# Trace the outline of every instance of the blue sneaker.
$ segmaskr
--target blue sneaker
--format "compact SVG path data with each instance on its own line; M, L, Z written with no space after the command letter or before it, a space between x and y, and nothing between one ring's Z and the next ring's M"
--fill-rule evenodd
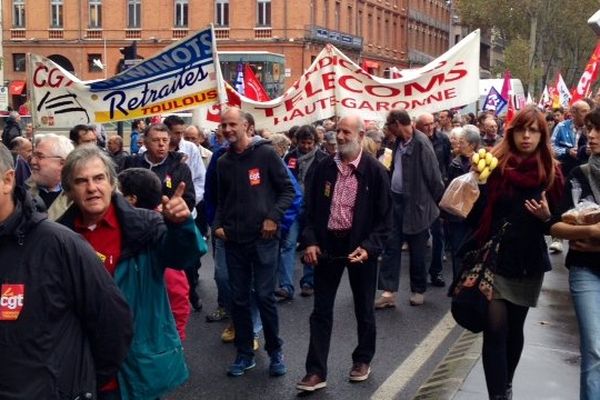
M285 375L287 372L287 367L285 366L283 353L281 351L277 351L270 355L270 361L269 372L271 376L277 377Z
M253 357L249 358L241 355L237 355L235 360L233 364L228 367L227 374L234 377L242 376L247 370L253 369L256 365Z

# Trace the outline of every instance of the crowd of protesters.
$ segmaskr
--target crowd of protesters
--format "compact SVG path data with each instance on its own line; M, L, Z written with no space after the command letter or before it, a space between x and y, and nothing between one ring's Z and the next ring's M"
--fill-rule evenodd
M182 384L189 377L182 345L190 312L203 309L197 281L202 256L211 249L218 306L206 314L206 322L228 321L220 339L235 344L236 356L225 372L234 378L255 367L254 352L260 348L260 333L264 336L271 377L287 373L277 307L297 296L314 297L305 375L296 386L307 393L326 387L335 296L346 268L354 301L358 343L352 354L348 379L357 383L369 378L376 340L375 312L403 304L399 286L402 252L408 253L410 285L407 304L417 307L425 303L427 286L446 287L443 269L447 255L451 261L453 280L460 278L463 253L503 231L493 295L485 323L482 357L490 400L512 399L512 380L523 348L523 327L529 308L536 306L545 272L550 270L549 252L563 252L563 238L570 241L565 265L570 269L570 285L581 334L581 399L600 399L600 315L595 308L600 302L600 225L576 226L561 222L561 214L584 200L600 203L600 108L584 99L567 109L543 110L528 105L507 123L492 112L465 115L449 110L412 116L404 110L390 110L383 123L362 120L361 115L349 115L274 133L256 126L253 116L236 108L223 109L218 129L211 133L174 115L159 121L133 121L128 147L119 135L107 135L100 126L76 125L67 135L37 134L20 127L18 117L10 118L0 144L0 347L4 362L0 370L0 398L157 399ZM450 181L472 170L471 156L482 147L492 152L499 162L466 220L439 210L438 203ZM301 276L295 276L297 261L301 262ZM549 248L545 236L552 235Z

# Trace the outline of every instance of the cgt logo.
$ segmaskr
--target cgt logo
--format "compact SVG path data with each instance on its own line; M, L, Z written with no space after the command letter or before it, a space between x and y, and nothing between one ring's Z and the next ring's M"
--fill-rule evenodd
M24 296L25 284L3 284L0 289L0 320L17 320L24 305Z

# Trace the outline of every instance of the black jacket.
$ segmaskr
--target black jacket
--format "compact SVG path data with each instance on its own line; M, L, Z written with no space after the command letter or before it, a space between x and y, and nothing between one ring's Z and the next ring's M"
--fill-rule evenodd
M21 129L20 125L14 120L10 118L7 118L5 126L2 133L2 141L4 145L8 148L10 148L10 143L13 139L17 137L22 136Z
M132 317L127 303L91 247L78 235L68 229L46 219L45 215L37 212L28 194L16 188L16 210L0 227L0 281L4 297L8 285L24 284L23 308L16 321L0 320L0 399L73 399L80 394L91 393L95 399L96 389L113 377L127 354L132 335Z
M447 135L441 131L435 130L431 138L430 139L438 162L441 175L446 187L449 182L448 175L448 169L451 162L451 144Z
M174 152L169 152L165 160L161 163L157 165L152 165L145 159L145 153L128 156L123 163L123 170L130 168L140 168L149 169L155 173L160 179L162 186L162 194L170 198L174 193L180 182L185 182L185 191L182 197L190 210L194 210L196 204L195 199L195 192L190 169L183 160L184 153Z
M228 240L239 243L246 243L254 241L260 237L263 221L269 218L278 224L286 209L292 204L295 194L295 190L288 176L285 165L268 141L260 140L250 144L248 148L240 154L235 153L231 148L217 161L217 181L218 199L214 225L215 229L222 227Z
M552 224L561 221L562 214L574 207L573 197L572 193L573 181L579 182L581 189L580 201L586 199L593 201L593 195L589 181L583 172L581 166L574 167L566 180L564 193L562 197L561 205L557 209L552 218ZM568 269L572 266L596 268L600 270L600 255L597 253L582 252L569 249L566 257L565 264Z
M513 189L512 193L504 192L497 201L493 211L490 238L499 231L506 222L510 223L502 237L498 254L496 272L503 276L511 278L538 276L552 269L544 236L549 234L550 222L543 222L527 211L524 205L526 200L533 199L540 201L542 192L546 188L541 187L526 189ZM488 185L479 185L480 195L466 221L474 231L479 227L481 217L488 202ZM471 250L478 246L477 240L473 239L467 241L461 252ZM557 205L549 203L550 209L553 212Z
M298 178L298 173L299 173L297 160L303 155L299 153L298 149L295 149L290 152L284 157L284 161L289 169L293 173L295 178ZM308 186L317 164L321 162L324 159L328 157L328 154L318 148L315 153L314 160L311 165L305 177L305 182L300 183L305 187Z
M391 230L391 195L388 173L382 165L373 157L363 152L361 159L355 172L358 182L358 187L350 236L350 248L355 249L359 245L367 251L370 259L375 260L383 249L385 241ZM307 201L307 217L306 226L303 232L305 245L319 245L322 251L327 251L331 244L327 242L327 226L330 215L331 203L338 174L338 170L334 159L330 156L317 165Z

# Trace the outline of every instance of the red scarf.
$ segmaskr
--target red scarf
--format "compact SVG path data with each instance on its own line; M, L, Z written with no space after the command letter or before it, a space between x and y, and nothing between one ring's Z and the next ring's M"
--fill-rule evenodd
M524 189L532 189L545 186L545 183L540 184L538 166L536 157L530 157L526 159L517 158L513 156L508 161L503 174L499 170L494 174L491 175L488 181L488 196L486 205L480 222L480 226L477 230L475 235L480 244L490 239L492 221L495 205L501 196L513 197L515 192ZM564 187L564 180L560 168L556 165L555 172L555 178L552 187L545 189L550 208L557 206L561 198Z

